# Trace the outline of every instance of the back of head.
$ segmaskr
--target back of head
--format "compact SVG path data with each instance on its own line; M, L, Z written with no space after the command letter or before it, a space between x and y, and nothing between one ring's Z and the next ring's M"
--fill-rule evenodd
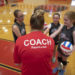
M44 15L45 11L44 13L44 10L40 9L38 10L36 10L35 13L40 13L38 14Z
M37 10L44 10L40 7L36 7L34 10L34 14Z
M32 15L30 20L31 28L34 29L42 30L43 29L44 21L44 15L41 10L37 10L37 12L36 12Z

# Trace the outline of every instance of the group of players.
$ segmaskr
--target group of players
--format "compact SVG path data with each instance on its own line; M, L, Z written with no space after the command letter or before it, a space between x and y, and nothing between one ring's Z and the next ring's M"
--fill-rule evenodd
M64 54L60 48L60 44L65 41L70 41L68 42L72 43L73 47L73 52L75 48L75 25L74 27L75 23L75 12L73 11L69 11L64 14L64 24L62 25L59 20L60 20L60 14L58 13L54 13L53 16L53 22L46 26L48 28L44 29L45 28L44 26L45 22L44 17L45 11L39 8L39 9L36 8L30 19L31 32L28 34L26 34L25 25L23 21L24 20L24 16L21 10L15 10L14 12L15 20L12 28L14 39L16 43L14 51L14 59L15 63L16 63L20 65L21 62L22 64L22 75L52 75L56 73L58 71L59 71L58 75L64 75L65 69L67 65L68 61L67 60L70 55ZM57 59L58 63L57 67L52 70L51 69L49 64L50 60L49 62L50 58L54 64L56 60L56 54L58 51L58 55ZM49 47L48 44L46 44L46 40L50 40L49 39L51 40L51 44ZM38 44L37 48L36 45L35 45L33 40L37 40L38 39ZM61 63L63 64L63 68L61 69L59 69L60 62ZM43 45L40 43L39 38L40 40L44 39L43 44ZM45 45L44 49L39 47L42 46ZM29 40L31 40L30 43L31 44L28 44ZM49 36L47 36L47 33L49 33ZM35 51L34 49L33 47L35 47ZM54 44L55 41L55 46ZM27 45L24 45L25 44Z

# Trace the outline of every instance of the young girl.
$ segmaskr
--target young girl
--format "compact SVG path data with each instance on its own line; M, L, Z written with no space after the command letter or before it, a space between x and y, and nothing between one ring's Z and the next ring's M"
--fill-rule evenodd
M63 64L63 69L60 70L58 75L64 75L65 69L67 65L68 62L67 61L68 55L66 55L62 52L60 48L60 44L64 41L68 41L72 43L73 47L73 51L75 48L75 26L73 25L75 22L75 12L70 11L68 12L64 15L64 25L65 25L62 30L60 35L60 39L59 42L60 40L58 47L58 64L63 63L61 64ZM53 72L54 73L58 72L56 71L60 69L58 67L54 69ZM59 66L60 65L58 65L58 66Z
M17 38L26 34L25 25L23 21L24 21L24 16L21 10L15 10L14 13L15 18L14 23L12 27L12 30L15 43L17 39Z
M57 31L61 32L59 30L61 26L60 21L59 23L60 18L60 14L58 13L54 13L53 16L53 22L52 23L47 26L49 26L44 32L44 34L47 34L49 31L49 36L53 38L55 42L55 46L56 44L53 55L53 59L52 60L54 64L55 60L56 48L59 41L59 35L58 34L54 36L51 35L55 35L53 34L57 32L55 31ZM63 27L62 25L62 27L61 30Z

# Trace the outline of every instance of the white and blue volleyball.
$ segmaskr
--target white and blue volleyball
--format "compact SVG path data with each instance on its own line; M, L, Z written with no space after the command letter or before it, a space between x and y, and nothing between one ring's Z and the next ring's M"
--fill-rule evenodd
M71 55L73 50L73 48L72 43L68 41L65 41L60 44L60 48L65 55Z

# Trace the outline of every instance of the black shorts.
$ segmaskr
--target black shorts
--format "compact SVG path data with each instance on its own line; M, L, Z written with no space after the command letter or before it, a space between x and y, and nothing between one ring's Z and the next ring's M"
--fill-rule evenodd
M57 41L53 40L55 41L55 45L58 45L59 43L59 41Z
M55 45L58 45L57 41L56 43L55 41Z
M58 46L58 52L62 55L66 57L69 57L69 55L65 55L60 48L60 46Z

